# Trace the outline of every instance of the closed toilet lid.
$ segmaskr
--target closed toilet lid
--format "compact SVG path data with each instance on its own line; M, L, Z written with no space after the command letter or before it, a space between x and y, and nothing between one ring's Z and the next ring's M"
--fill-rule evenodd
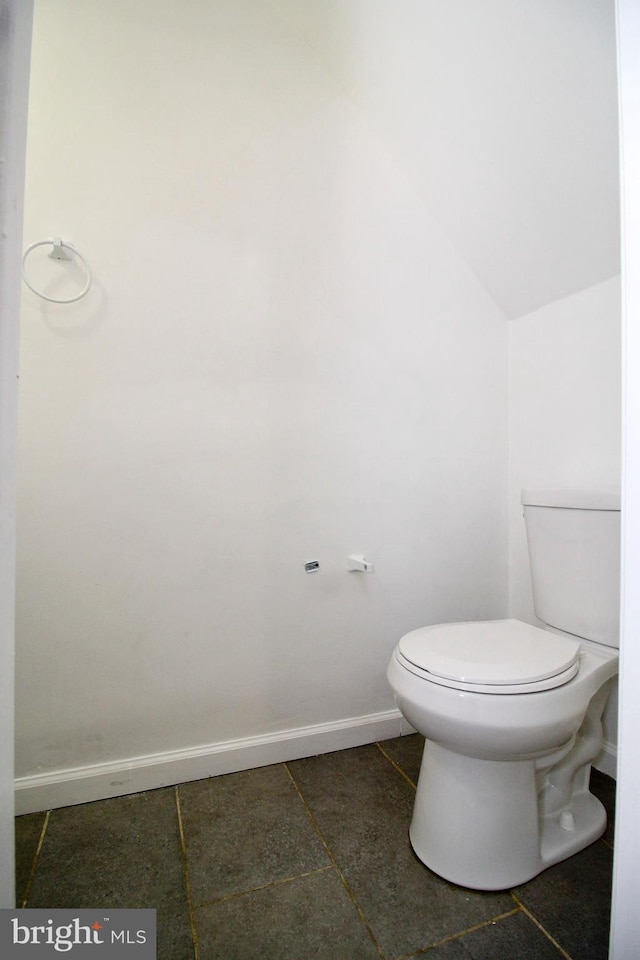
M463 689L479 689L483 692L522 692L549 689L566 682L577 673L580 648L580 642L565 636L556 635L518 620L505 620L467 623L451 623L425 627L410 632L399 641L398 650L403 659L435 682Z

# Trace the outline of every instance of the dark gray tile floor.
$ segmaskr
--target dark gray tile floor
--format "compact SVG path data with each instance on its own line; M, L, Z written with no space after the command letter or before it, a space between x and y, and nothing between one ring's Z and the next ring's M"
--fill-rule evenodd
M408 831L423 743L418 734L368 746L171 787L17 818L16 878L18 905L35 908L148 907L157 908L159 960L395 960L425 957L434 960L606 960L611 889L614 781L594 771L591 786L609 810L610 824L604 839L514 890L482 894L443 881L421 864L410 849Z

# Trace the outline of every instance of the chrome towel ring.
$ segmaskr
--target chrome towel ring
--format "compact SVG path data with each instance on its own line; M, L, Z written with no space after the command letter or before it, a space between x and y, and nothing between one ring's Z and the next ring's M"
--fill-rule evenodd
M22 273L23 279L28 288L40 298L53 303L66 304L75 302L83 298L91 287L92 275L88 262L70 243L63 241L59 236L51 239L38 241L29 245L24 252L22 262ZM26 262L29 255L35 248L47 245L52 245L52 249L48 256L52 259L61 260L71 260L77 258L83 266L87 275L84 287L77 295L67 298L57 298L46 295L35 288L29 278L26 271Z

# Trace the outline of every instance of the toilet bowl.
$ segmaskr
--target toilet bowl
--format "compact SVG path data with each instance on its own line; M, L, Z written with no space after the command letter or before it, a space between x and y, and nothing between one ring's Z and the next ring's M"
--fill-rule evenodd
M429 868L451 882L476 889L493 890L517 886L596 840L606 829L606 814L600 801L589 792L590 769L603 744L601 716L618 667L617 616L608 609L617 601L616 545L619 541L619 502L607 496L553 490L523 493L530 554L544 545L545 563L532 566L537 616L552 610L545 629L516 619L440 624L418 628L400 639L386 672L399 709L412 726L426 738L409 835L415 853ZM561 631L566 618L581 625L582 636ZM585 621L585 595L590 607ZM575 605L582 606L576 620Z
M597 839L606 828L606 814L599 800L588 792L590 768L602 745L601 715L618 663L617 651L586 641L578 643L513 619L481 623L447 624L414 631L401 640L389 664L388 677L401 713L426 740L410 831L411 844L420 859L442 877L460 885L489 891L518 885ZM453 653L459 645L467 654L475 638L481 647L493 630L497 648L510 643L515 653L506 672L511 682L491 684L476 661L458 658L460 679L433 673L433 658L440 670L453 665L428 654L446 640ZM532 665L526 655L536 638L550 648L549 677L530 679L541 662ZM518 649L526 665L518 676ZM489 663L489 677L498 672L496 660ZM421 665L415 662L421 646L424 653ZM558 655L551 653L558 640Z

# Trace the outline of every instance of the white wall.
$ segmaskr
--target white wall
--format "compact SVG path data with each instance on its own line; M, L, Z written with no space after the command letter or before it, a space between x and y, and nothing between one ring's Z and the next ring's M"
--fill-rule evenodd
M640 827L637 814L640 789L640 753L637 748L640 725L640 597L640 441L640 284L640 185L637 174L640 163L640 61L637 54L640 43L640 8L635 0L617 0L621 127L622 215L623 405L623 517L621 641L619 777L617 793L612 915L611 920L610 960L625 960L635 954L640 937L640 870Z
M0 170L0 673L0 851L0 909L14 907L14 718L15 540L17 389L20 252L22 228L30 40L33 5L29 2L0 0Z
M330 68L364 116L383 135L388 146L401 161L416 190L505 314L512 320L619 273L619 210L615 27L614 0L319 0L273 0Z
M621 348L620 281L617 277L546 306L510 324L509 442L510 452L510 563L510 614L535 624L525 534L520 497L523 488L548 485L620 484L621 423L620 362ZM614 693L605 714L605 737L612 758L615 750L617 701ZM615 773L613 759L606 772Z
M510 324L509 427L510 470L510 607L512 615L528 620L534 618L520 495L524 486L620 484L620 364L621 342L620 309L620 281L617 277L544 307Z
M25 794L38 784L127 766L129 760L264 737L278 740L287 730L387 715L394 705L385 678L386 662L400 634L424 622L504 616L507 605L507 323L433 221L399 166L326 69L271 4L250 0L182 4L116 0L106 5L40 0L36 9L27 180L25 242L57 234L76 244L96 272L88 297L73 306L54 306L24 292L21 382L17 703L17 770ZM59 297L71 292L78 278L56 282L62 268L35 251L31 276ZM350 551L363 551L377 566L370 577L345 572ZM106 792L128 792L132 780L113 775ZM320 574L302 572L307 559L320 559Z

